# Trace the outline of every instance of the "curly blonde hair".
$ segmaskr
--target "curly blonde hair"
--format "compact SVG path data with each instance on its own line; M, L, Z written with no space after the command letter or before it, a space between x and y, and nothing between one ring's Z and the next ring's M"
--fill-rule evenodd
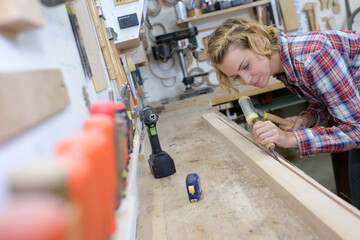
M250 49L258 54L269 57L275 52L279 52L281 48L277 41L278 35L277 29L272 26L261 25L243 18L239 18L235 19L228 19L211 34L207 46L207 53L208 57L212 63L216 73L217 78L221 87L229 91L231 89L238 91L237 89L233 87L231 81L224 73L219 70L217 66L222 63L227 52L230 46L233 46L244 49ZM263 44L258 45L259 39Z

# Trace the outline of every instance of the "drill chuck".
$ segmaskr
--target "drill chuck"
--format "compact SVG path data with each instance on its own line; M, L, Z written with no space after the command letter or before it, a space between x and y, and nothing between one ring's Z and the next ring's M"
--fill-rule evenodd
M147 127L155 127L156 123L158 120L158 115L156 111L148 107L147 107L143 109L141 116L141 118L144 123Z

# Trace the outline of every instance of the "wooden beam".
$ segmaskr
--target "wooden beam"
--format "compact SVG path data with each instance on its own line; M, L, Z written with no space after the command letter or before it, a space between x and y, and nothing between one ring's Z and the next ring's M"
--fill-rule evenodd
M209 127L239 158L245 165L261 179L262 179L267 186L272 189L277 196L282 199L287 206L299 215L314 231L318 236L324 239L359 239L359 232L353 229L360 229L360 214L358 210L322 186L299 169L280 157L280 163L275 160L265 148L255 144L250 133L243 129L239 126L216 113L208 113L201 116Z

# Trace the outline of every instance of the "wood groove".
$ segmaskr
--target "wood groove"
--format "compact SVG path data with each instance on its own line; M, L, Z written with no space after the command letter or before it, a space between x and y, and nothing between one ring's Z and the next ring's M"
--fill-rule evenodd
M343 207L352 214L354 214L359 220L360 218L360 213L356 212L357 214L354 213L353 209L350 209L348 204L345 205L343 201L339 201L342 199L336 199L334 194L330 194L330 192L325 190L323 187L315 186L320 184L316 182L313 181L315 180L310 179L306 176L302 175L295 166L290 165L291 163L284 159L279 156L279 159L281 159L280 163L292 172L308 183L319 191L326 195L327 196L332 200ZM273 158L272 154L267 151L263 148L259 146L251 139L247 136L243 134L229 122L219 116L216 116L218 120L222 121L225 124L230 127L239 134L256 145L259 148L266 152Z
M321 239L358 239L359 233L353 229L360 229L360 219L359 210L347 203L313 180L300 170L292 166L283 159L280 164L276 161L263 151L260 151L260 147L249 140L248 133L235 125L218 113L213 112L202 115L202 118L216 136L220 138L225 145L229 147L241 161L271 189L291 209L308 224Z

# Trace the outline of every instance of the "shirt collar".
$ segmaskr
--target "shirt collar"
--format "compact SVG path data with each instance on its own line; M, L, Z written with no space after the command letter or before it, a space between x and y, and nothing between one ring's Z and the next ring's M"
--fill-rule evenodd
M288 39L286 37L280 36L279 37L279 43L281 47L280 57L285 73L286 76L289 83L296 83L297 81L296 77L294 73L294 68L291 61L291 55L290 55Z

